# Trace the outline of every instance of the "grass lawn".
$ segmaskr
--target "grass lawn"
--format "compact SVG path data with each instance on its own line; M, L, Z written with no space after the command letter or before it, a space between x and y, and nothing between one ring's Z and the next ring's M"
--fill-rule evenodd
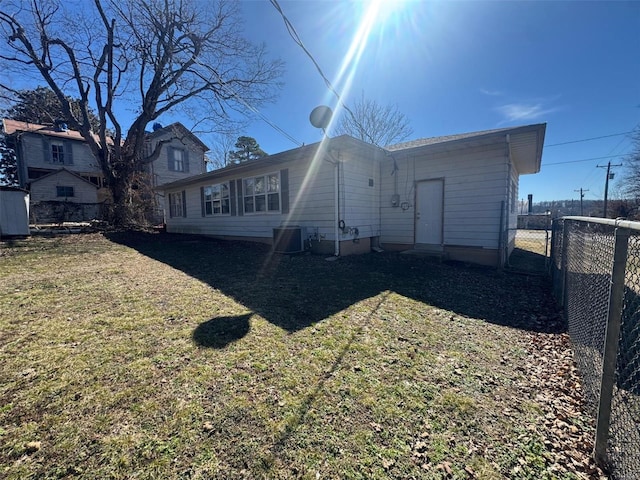
M592 421L581 412L577 379L568 344L544 279L500 274L492 270L387 253L348 257L331 262L316 256L271 256L266 246L205 240L166 234L119 233L37 237L0 245L0 477L12 479L45 478L363 478L598 478L598 472L589 460Z

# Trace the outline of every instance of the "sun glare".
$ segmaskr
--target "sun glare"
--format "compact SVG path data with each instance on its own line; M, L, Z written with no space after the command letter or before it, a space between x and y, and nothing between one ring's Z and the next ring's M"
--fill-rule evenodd
M333 111L337 112L348 97L359 63L374 32L384 33L385 29L398 20L398 15L409 2L405 0L372 0L362 2L362 12L359 23L337 73L331 84L341 92L341 101L336 99L330 103L329 93L325 103L333 104ZM292 203L292 207L286 222L292 221L292 215L302 198L302 193L306 191L308 186L318 169L320 163L327 153L325 141L327 137L325 137L313 158L311 167L307 172L296 197ZM336 118L334 113L328 129Z

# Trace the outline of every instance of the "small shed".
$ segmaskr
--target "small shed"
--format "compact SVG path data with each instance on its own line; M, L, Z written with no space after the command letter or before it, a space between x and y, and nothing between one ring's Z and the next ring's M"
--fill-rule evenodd
M29 223L29 191L20 188L9 186L0 186L0 238L15 236L26 236L30 234Z

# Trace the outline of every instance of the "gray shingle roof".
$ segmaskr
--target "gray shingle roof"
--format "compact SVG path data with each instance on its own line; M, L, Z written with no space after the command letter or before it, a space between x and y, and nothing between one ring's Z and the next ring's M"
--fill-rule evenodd
M501 132L511 131L515 128L512 127L496 129L472 132L450 135L435 137L424 138L396 144L383 147L389 151L395 151L420 147L422 146L431 145L448 142L493 134Z

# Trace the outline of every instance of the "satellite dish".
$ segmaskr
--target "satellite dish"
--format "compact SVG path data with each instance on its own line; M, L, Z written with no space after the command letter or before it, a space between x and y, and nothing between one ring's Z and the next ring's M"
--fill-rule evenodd
M315 108L314 108L310 115L310 121L313 126L325 130L329 125L331 121L333 113L330 107L321 105Z

